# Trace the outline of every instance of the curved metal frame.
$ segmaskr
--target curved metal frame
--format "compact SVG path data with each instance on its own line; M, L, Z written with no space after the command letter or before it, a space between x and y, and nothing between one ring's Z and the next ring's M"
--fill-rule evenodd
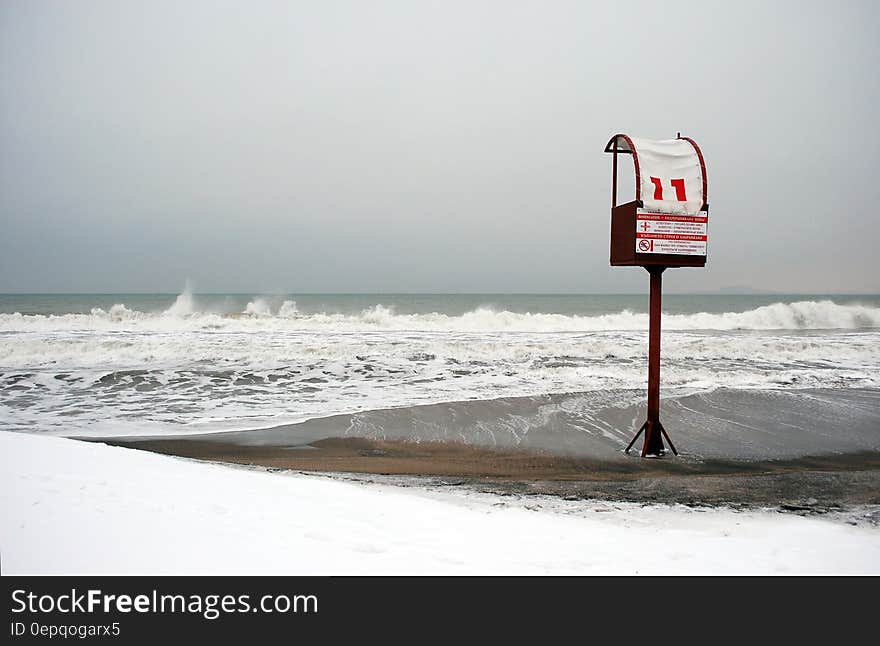
M614 135L607 144L604 152L609 153L613 153L614 157L613 162L613 176L612 180L613 186L613 192L612 207L616 206L617 168L617 154L631 154L633 158L635 175L635 183L636 187L635 194L636 201L641 201L640 190L640 170L638 162L638 154L631 138L627 135L620 133ZM630 149L629 151L619 151L617 145L618 138L623 138L626 142Z
M676 138L689 142L693 147L697 153L701 168L702 178L703 201L702 210L706 210L708 207L707 180L707 173L704 158L700 148L694 140L688 137L681 137L680 135Z
M631 138L626 134L618 133L611 138L606 145L604 152L614 154L612 169L612 207L616 206L617 180L617 154L630 154L633 158L635 177L635 199L641 203L641 192L640 169L637 150ZM707 178L707 173L704 158L700 148L694 140L688 137L683 137L679 135L675 138L689 142L697 154L701 168L703 197L702 211L708 207ZM617 145L619 137L625 140L630 150L620 150Z

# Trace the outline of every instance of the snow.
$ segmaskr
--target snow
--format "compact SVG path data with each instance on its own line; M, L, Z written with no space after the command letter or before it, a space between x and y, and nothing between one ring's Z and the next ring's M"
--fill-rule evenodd
M743 512L725 508L698 510L677 506L655 506L531 497L521 500L475 493L439 491L340 481L329 477L223 466L53 437L0 432L0 500L0 550L3 573L135 574L234 573L320 575L345 574L539 574L880 573L880 530L870 526L853 526L826 518L807 518L765 510Z

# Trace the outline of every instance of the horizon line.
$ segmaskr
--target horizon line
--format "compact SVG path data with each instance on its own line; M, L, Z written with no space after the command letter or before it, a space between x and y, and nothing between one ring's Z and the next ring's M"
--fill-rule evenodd
M192 295L236 295L251 296L255 295L270 296L296 295L307 296L481 296L490 295L523 296L626 296L647 294L647 290L641 291L610 291L606 292L592 291L578 292L570 291L558 292L476 291L350 291L296 291L250 290L248 291L192 291ZM862 291L785 291L720 289L718 290L699 290L689 291L671 290L663 292L670 295L767 296L802 295L831 295L880 296L880 292ZM179 295L187 290L161 291L135 290L133 291L26 291L0 292L0 296L19 296L30 295L53 296L92 295Z

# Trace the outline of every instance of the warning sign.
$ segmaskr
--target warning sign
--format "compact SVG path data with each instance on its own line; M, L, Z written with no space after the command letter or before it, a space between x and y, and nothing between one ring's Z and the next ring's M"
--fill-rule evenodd
M637 253L649 253L705 256L707 251L707 230L708 214L704 211L696 215L683 215L651 212L644 209L638 209L636 219L636 236L635 241Z

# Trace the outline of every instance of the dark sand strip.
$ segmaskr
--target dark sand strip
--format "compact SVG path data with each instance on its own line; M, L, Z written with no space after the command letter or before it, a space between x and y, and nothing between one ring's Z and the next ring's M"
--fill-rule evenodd
M642 460L635 457L611 461L511 450L493 450L456 443L384 441L361 438L334 438L319 440L305 447L247 446L194 436L184 439L103 440L108 444L197 459L288 470L404 476L418 476L427 483L467 485L502 494L546 494L574 498L588 498L625 501L697 504L734 504L779 506L825 512L846 505L880 504L880 453L866 453L754 462L673 458Z
M590 392L432 404L331 416L270 428L209 434L99 440L112 444L197 459L302 471L381 475L403 479L445 478L501 492L543 493L584 498L654 502L723 503L805 507L812 505L880 504L880 391L861 389L778 391L719 390L662 401L661 414L682 455L646 461L621 452L645 417L641 393Z

